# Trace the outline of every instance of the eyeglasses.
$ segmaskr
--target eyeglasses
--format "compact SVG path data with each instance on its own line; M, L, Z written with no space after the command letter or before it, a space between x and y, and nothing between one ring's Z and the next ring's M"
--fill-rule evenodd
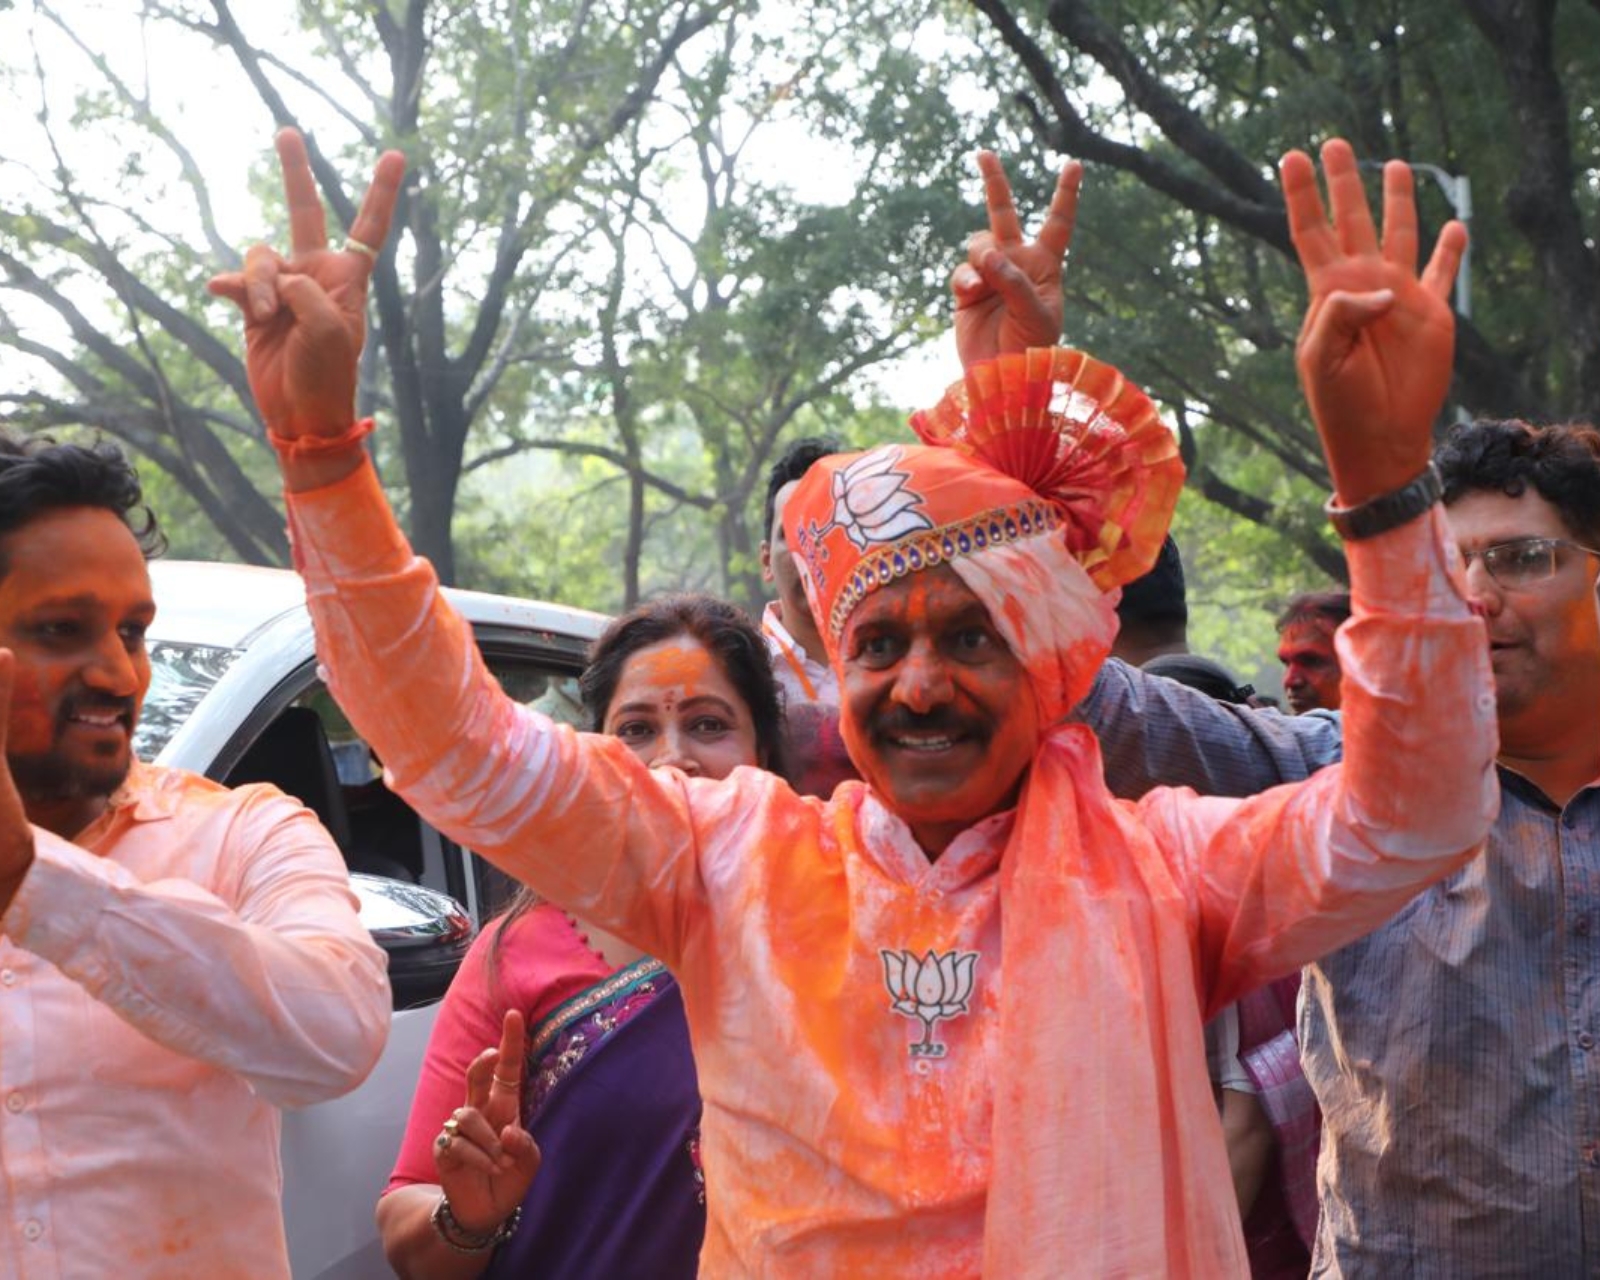
M1499 586L1514 589L1524 588L1548 580L1557 573L1562 549L1581 552L1587 555L1600 556L1599 551L1565 539L1531 537L1505 541L1474 551L1462 551L1463 564L1469 568L1474 559L1479 559L1490 576Z

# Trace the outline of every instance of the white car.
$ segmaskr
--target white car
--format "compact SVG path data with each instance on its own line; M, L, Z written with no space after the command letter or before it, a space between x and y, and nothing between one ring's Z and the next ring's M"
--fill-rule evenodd
M210 563L158 561L150 565L158 614L149 634L153 679L135 742L141 759L198 772L223 782L272 781L316 811L343 850L362 903L362 918L389 957L396 1010L387 1048L368 1081L347 1097L284 1115L284 1206L291 1264L297 1280L344 1280L388 1276L372 1215L398 1149L437 1005L479 924L499 908L515 888L508 879L431 828L381 783L379 765L328 695L318 671L301 579L290 571ZM511 695L572 723L579 717L575 678L606 618L597 614L480 593L446 592L472 626L485 660Z

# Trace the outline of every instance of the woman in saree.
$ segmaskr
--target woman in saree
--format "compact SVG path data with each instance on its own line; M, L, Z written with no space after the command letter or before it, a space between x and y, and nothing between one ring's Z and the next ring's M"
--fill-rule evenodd
M698 1153L699 1098L681 999L673 977L658 963L524 890L477 940L441 1006L396 1167L376 1212L386 1254L399 1276L459 1280L481 1276L596 1275L669 1279L694 1276L706 1218ZM621 738L652 768L674 767L691 776L721 779L743 766L775 768L782 732L780 701L762 638L742 612L708 596L681 595L645 604L614 621L596 644L579 686L592 730Z

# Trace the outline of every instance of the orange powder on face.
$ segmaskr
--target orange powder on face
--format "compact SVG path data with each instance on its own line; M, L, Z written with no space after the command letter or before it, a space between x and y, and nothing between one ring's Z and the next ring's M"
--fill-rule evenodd
M634 665L638 676L651 686L664 690L678 690L685 699L703 695L708 675L715 671L710 654L698 643L692 642L639 653L629 661Z

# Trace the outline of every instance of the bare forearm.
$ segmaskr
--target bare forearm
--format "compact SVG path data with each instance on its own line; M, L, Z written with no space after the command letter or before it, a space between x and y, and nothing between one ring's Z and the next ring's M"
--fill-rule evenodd
M438 1184L414 1184L394 1189L379 1200L376 1212L377 1224L387 1260L400 1280L472 1280L486 1270L494 1255L493 1249L477 1253L463 1253L448 1246L435 1230L431 1218L443 1192Z

